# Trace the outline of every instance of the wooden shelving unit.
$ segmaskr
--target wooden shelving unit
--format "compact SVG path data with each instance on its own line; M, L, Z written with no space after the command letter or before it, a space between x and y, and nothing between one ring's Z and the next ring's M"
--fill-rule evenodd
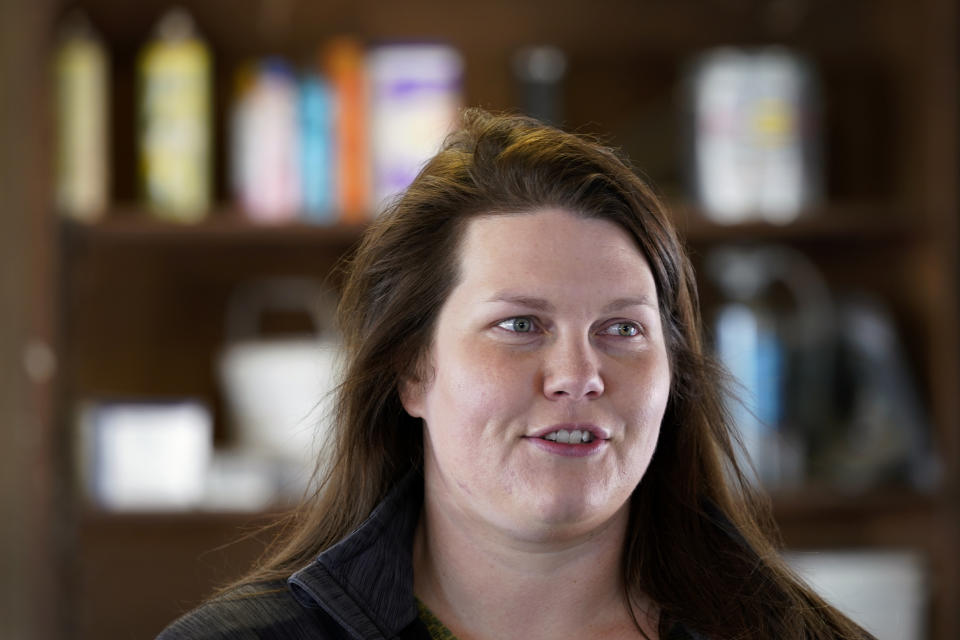
M624 149L675 203L672 209L696 260L718 244L779 243L798 249L819 266L832 286L862 288L887 302L895 316L934 428L932 438L943 469L940 484L928 494L900 488L845 494L819 488L772 496L785 542L792 548L908 548L924 554L931 571L930 639L960 638L960 556L954 547L960 536L960 374L958 244L958 49L960 37L957 8L949 0L837 2L563 0L489 1L454 6L435 0L396 3L287 0L243 3L189 0L185 4L212 46L216 71L216 194L226 203L224 126L232 70L243 58L271 53L302 61L326 38L346 31L369 40L444 39L459 47L466 60L466 102L497 110L516 107L509 57L522 45L549 42L569 54L565 110L567 127L599 134ZM0 169L23 188L0 220L0 248L6 268L39 268L5 305L18 310L23 329L0 344L14 351L23 335L51 345L57 363L55 379L16 382L30 392L2 417L35 416L40 465L28 469L17 450L0 451L0 462L37 477L25 497L34 504L17 537L31 541L32 570L21 567L8 584L27 582L32 602L57 602L54 615L39 605L18 617L25 636L41 638L149 636L219 583L238 575L260 549L262 537L226 544L270 517L256 514L113 514L90 511L77 500L70 469L73 411L84 398L190 396L205 399L214 410L217 440L230 438L212 363L224 343L224 312L231 290L253 279L290 275L310 277L337 285L336 264L358 241L362 228L298 223L267 226L250 223L230 203L217 207L205 222L191 226L157 222L136 204L134 89L135 54L168 3L161 1L77 0L107 41L112 57L113 206L104 221L90 226L59 220L48 204L53 133L33 126L51 103L39 80L15 100L7 147L35 150L32 162L4 161ZM715 226L684 201L677 90L691 54L724 44L747 45L781 44L802 51L819 67L825 99L826 200L794 224ZM13 55L49 57L63 3L16 0L0 17L25 25L11 44ZM33 247L38 257L18 258L22 245Z

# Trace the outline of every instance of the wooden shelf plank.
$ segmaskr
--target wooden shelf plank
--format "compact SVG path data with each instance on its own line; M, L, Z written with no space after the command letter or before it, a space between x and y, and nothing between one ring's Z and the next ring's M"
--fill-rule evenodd
M923 493L906 489L872 489L862 493L812 491L774 495L772 500L774 517L787 548L800 549L839 548L909 548L933 555L942 544L943 525L949 517L949 499L942 493Z
M175 244L188 242L295 243L336 245L353 242L360 238L365 225L311 223L302 218L274 223L257 222L248 218L236 207L218 206L202 221L195 223L180 223L154 218L144 208L126 205L112 209L103 220L89 225L65 219L62 224L68 236L99 243L108 242ZM764 241L908 242L926 237L928 231L926 225L898 207L877 203L846 203L823 206L805 213L792 223L783 225L761 222L751 222L726 225L714 223L698 208L684 203L669 205L673 218L682 235L692 244L707 244L717 242Z
M943 500L938 494L911 490L906 488L886 489L873 488L860 492L846 492L824 489L813 489L783 492L774 492L771 496L775 516L781 521L832 518L856 518L871 514L884 514L893 516L907 512L931 512L939 507Z
M673 218L683 236L691 243L698 245L722 242L837 242L841 243L862 242L876 243L917 241L927 236L927 226L902 208L878 203L837 203L819 207L804 213L794 222L782 225L764 222L750 222L725 225L714 223L697 207L686 204L679 204L672 207Z
M933 513L945 505L947 498L935 492L922 492L906 488L886 489L868 489L862 492L847 492L828 490L823 487L782 492L773 492L770 497L775 516L782 521L855 518L876 515L895 518L907 513ZM240 524L248 522L266 523L281 516L291 506L279 504L266 511L227 511L198 509L163 511L110 511L87 505L81 510L80 519L84 524L99 526L111 523L137 525L142 524L171 523L188 526L200 523Z
M312 223L304 220L286 221L278 223L262 223L248 219L237 209L219 208L211 212L208 217L198 223L180 223L151 217L145 210L133 208L119 208L111 211L103 220L89 224L64 219L62 226L69 241L100 244L107 243L178 245L187 243L208 244L226 243L245 244L304 244L334 247L349 245L359 240L364 226L339 223L333 224Z

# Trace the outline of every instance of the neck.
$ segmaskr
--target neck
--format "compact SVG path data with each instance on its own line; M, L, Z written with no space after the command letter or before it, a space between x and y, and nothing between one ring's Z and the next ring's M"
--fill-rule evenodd
M460 640L483 640L496 638L551 639L571 637L640 637L626 602L620 567L628 516L626 507L607 523L585 534L539 540L521 540L502 532L492 532L464 519L449 505L436 505L427 494L414 543L415 593ZM642 602L642 611L635 607L641 627L648 637L655 638L655 617L644 613L651 608Z

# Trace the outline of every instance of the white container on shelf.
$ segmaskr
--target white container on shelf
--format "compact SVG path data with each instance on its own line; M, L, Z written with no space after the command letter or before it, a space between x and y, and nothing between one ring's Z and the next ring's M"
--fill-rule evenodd
M328 427L333 417L334 395L339 378L340 343L332 330L329 316L335 303L331 294L313 282L294 279L279 279L252 284L236 292L228 313L228 341L217 362L218 376L225 394L232 435L232 445L235 451L275 463L277 491L294 495L303 489L319 459L326 451ZM316 332L311 335L262 336L257 333L261 315L268 311L303 311L313 318Z
M846 551L791 552L785 555L788 563L825 599L876 637L885 640L921 640L927 637L925 630L925 618L929 589L925 562L919 553L907 550L861 550Z
M692 170L695 195L705 214L717 224L730 224L761 220L777 224L790 223L819 199L822 185L819 151L818 100L813 69L802 57L784 48L747 50L725 47L702 54L694 64L688 80L689 101L692 118Z
M375 47L368 54L369 103L371 158L373 170L373 203L378 206L407 187L423 165L439 148L444 138L454 125L462 100L463 59L456 49L442 44L394 44Z
M131 511L159 511L199 508L204 498L208 468L212 453L212 419L208 408L200 402L185 400L168 402L130 401L92 403L81 408L77 448L83 485L91 502L105 509Z
M236 444L240 449L309 466L314 462L324 440L323 427L329 419L329 397L335 386L335 368L340 346L334 340L306 337L251 339L234 343L225 349L219 361L220 376L226 392Z

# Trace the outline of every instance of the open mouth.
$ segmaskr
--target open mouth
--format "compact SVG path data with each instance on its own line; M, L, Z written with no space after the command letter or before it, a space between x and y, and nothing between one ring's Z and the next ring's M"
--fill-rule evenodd
M575 430L569 431L565 429L561 429L546 434L540 437L543 439L555 442L567 444L575 444L588 443L594 441L594 434L588 430Z

